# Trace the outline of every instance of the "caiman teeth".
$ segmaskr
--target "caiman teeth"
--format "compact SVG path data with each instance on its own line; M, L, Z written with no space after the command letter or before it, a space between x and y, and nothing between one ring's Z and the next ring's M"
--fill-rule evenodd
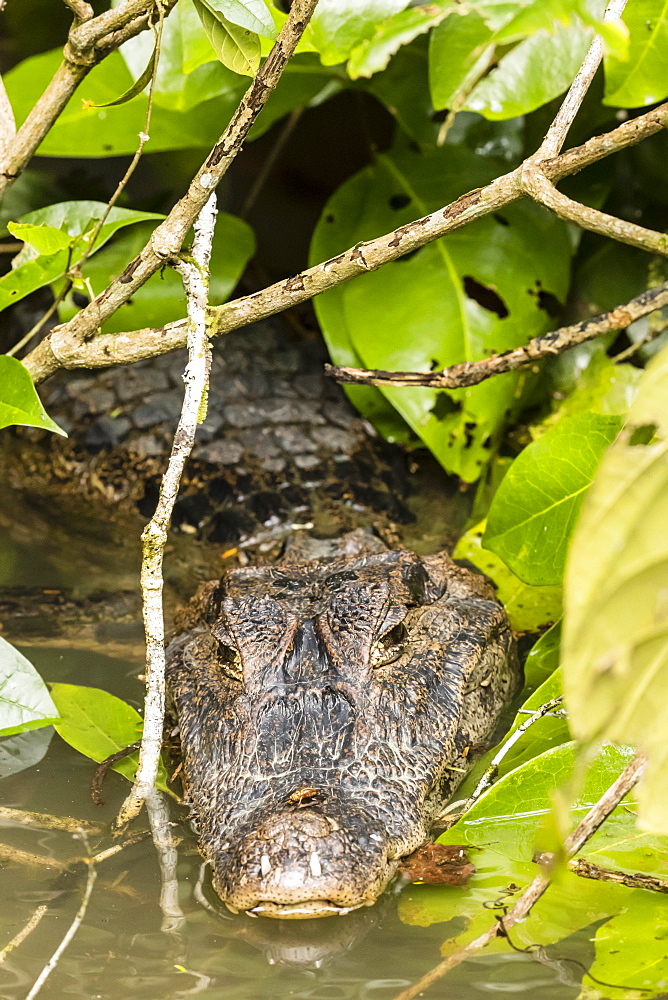
M267 877L271 871L272 867L270 859L266 853L261 856L261 865L260 865L262 877Z
M310 870L311 874L314 878L319 878L322 874L322 868L320 860L317 852L312 852L310 856L309 865Z

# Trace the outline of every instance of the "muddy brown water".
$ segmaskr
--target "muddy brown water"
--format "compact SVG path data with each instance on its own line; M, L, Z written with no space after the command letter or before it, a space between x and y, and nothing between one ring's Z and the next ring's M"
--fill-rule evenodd
M420 927L401 922L400 897L419 903L422 887L402 883L373 907L344 916L312 921L279 921L230 915L215 902L182 806L167 799L174 837L179 840L174 875L178 884L165 913L161 868L150 835L96 865L97 877L84 920L38 994L44 1000L70 997L91 1000L172 1000L203 994L209 1000L249 1000L288 997L310 1000L390 1000L417 981L440 960L440 945L460 929L456 921ZM80 599L100 591L136 590L140 522L129 517L112 524L85 511L4 491L0 516L0 587L3 591L61 589ZM86 887L88 866L76 860L86 854L86 845L71 832L30 828L11 818L1 818L0 897L0 952L45 907L37 927L0 962L0 1000L26 998L77 914ZM117 632L84 628L73 639L59 634L53 623L59 611L46 608L27 621L3 617L1 634L18 645L46 680L102 687L140 708L143 696L141 634L137 621L123 621ZM0 780L0 806L70 816L108 828L129 786L119 774L109 773L104 788L104 805L95 807L89 794L92 764L48 729L27 734L24 752L33 753L33 765ZM540 1000L575 998L579 990L559 963L546 965L520 953L475 957L423 994L429 998L477 998L502 993L524 993ZM438 550L461 528L466 515L466 501L441 481L422 482L414 500L417 520L407 533L407 542L423 552ZM169 601L173 601L220 566L220 553L205 552L191 539L175 538L168 557ZM88 848L94 853L114 843L107 831L90 837ZM584 937L571 948L587 954ZM145 813L135 830L147 829Z

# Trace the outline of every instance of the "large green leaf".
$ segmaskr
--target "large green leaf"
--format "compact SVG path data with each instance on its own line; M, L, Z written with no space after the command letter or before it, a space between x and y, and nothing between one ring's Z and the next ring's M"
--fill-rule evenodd
M51 685L51 693L61 719L55 723L56 730L63 739L77 751L99 763L108 757L141 739L143 724L142 718L133 707L110 693L100 689L70 684L59 683ZM113 764L111 768L130 780L134 779L138 761L138 750ZM161 762L156 787L173 794L166 784L167 777L164 766Z
M309 38L320 53L323 64L332 65L345 61L360 42L372 36L377 26L388 17L408 7L410 0L319 0L319 1L307 31Z
M648 997L665 996L666 979L665 972L668 962L668 904L664 896L656 893L637 891L625 895L623 912L598 928L594 940L596 958L590 969L591 976L582 977L587 997L599 996L609 1000L643 1000Z
M347 64L348 75L353 79L370 76L386 68L391 58L399 49L440 22L445 15L445 11L439 9L434 5L424 5L400 11L378 24L372 36L358 44L352 51Z
M59 713L44 682L32 664L16 649L0 636L0 737L21 733L55 723Z
M482 15L473 9L463 15L457 11L453 12L435 28L430 37L429 64L430 87L434 107L438 109L451 108L477 81L489 64L490 57L494 50L494 32Z
M605 103L615 106L630 107L644 106L662 100L668 93L668 0L635 0L626 7L623 18L630 31L629 58L625 60L609 56L605 63L606 85Z
M620 429L622 418L585 411L563 419L530 445L518 456L503 480L492 502L483 543L503 560L520 579L535 586L554 585L561 581L569 541L582 503L603 454Z
M527 114L556 97L569 87L590 45L593 35L592 30L577 22L567 25L556 22L552 31L538 30L513 48L499 60L498 65L475 87L464 105L465 110L475 111L492 120L500 120Z
M648 367L629 413L627 426L604 458L585 503L569 552L565 589L564 671L566 692L575 735L583 739L605 739L637 743L650 753L650 768L642 786L641 819L648 828L668 832L667 736L668 724L668 484L668 349L664 349Z
M18 359L0 354L0 429L12 425L35 427L66 437L66 432L55 423L47 414L40 401L29 373Z
M209 6L223 16L227 21L260 35L272 39L276 37L277 32L272 16L263 0L207 0Z
M536 292L541 288L563 298L567 287L569 247L564 225L534 205L520 204L465 227L409 256L317 297L315 305L333 360L347 364L353 356L362 366L394 370L428 370L482 357L520 345L550 325ZM465 188L485 184L500 166L459 148L450 146L425 155L412 152L383 156L338 189L324 209L311 245L311 262L324 260L359 242L391 230L456 198ZM513 372L469 389L450 392L421 388L383 389L385 395L447 470L471 482L477 478L493 451L523 377Z
M495 583L498 598L504 606L513 629L520 631L536 629L559 618L561 614L562 592L560 586L540 587L530 586L518 578L497 555L482 547L482 540L486 524L483 522L469 529L459 540L453 554L455 558L469 560Z
M142 328L148 326L157 327L186 316L186 305L182 282L178 274L171 269L166 269L162 275L155 275L133 294L131 301L123 305L103 326L103 332L108 333ZM255 248L253 233L248 224L237 218L221 212L217 218L213 247L209 299L210 305L219 305L227 299L238 281ZM148 223L118 236L113 242L89 260L83 268L83 276L88 279L95 294L102 292L113 278L118 276L146 243L152 228ZM70 295L60 308L59 315L64 323L78 311Z

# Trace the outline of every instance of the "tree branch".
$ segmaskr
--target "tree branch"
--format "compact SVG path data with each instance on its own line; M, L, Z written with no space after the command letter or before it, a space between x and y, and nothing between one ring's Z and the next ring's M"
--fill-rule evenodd
M192 261L176 260L173 266L182 275L189 313L188 362L184 377L186 385L182 409L167 468L162 478L156 511L142 533L142 550L141 584L146 645L146 690L143 733L135 782L118 815L116 824L120 829L138 815L144 801L153 791L157 775L163 735L165 699L165 640L163 606L163 560L168 530L184 467L193 447L197 426L205 410L211 359L211 351L206 322L210 259L217 211L215 193L210 195L195 224L195 238L192 250Z
M423 373L409 372L394 372L327 365L326 372L342 383L399 387L414 386L455 389L476 385L490 377L526 366L551 355L555 355L608 332L624 329L639 318L668 305L668 282L643 293L624 305L588 320L552 331L535 338L526 345L479 361L459 363L441 371Z
M441 978L450 970L472 956L495 938L526 918L535 903L550 885L550 873L542 873L534 879L505 916L464 948L442 961L411 987L397 995L393 1000L413 1000ZM564 846L566 856L570 858L579 851L641 777L648 761L644 754L638 754L625 768L619 776L576 827L566 840Z
M378 238L348 249L337 256L259 291L210 310L210 336L218 336L282 311L369 270L373 270L496 210L522 197L520 184L521 166L483 187L469 192L452 203ZM74 321L56 328L22 361L35 382L40 382L61 368L93 368L130 363L183 347L186 339L187 325L183 319L158 329L148 328L133 332L104 335L83 343L73 328ZM541 166L547 177L557 180L575 173L615 152L636 144L668 126L668 103L562 154L544 161Z
M127 0L123 4L82 23L75 22L63 51L63 61L44 92L33 107L0 160L0 198L11 184L18 178L82 81L93 67L124 42L147 28L156 0ZM161 0L165 17L178 0Z
M239 152L247 135L281 76L317 4L317 0L294 0L287 19L267 58L251 84L228 125L191 182L187 193L172 209L168 216L153 232L145 248L106 289L75 316L65 327L70 343L81 344L95 334L103 322L123 304L157 271L179 251L193 222Z

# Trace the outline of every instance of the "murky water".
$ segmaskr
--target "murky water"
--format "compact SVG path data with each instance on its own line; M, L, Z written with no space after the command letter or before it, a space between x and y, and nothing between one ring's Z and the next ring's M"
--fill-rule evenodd
M168 1000L200 994L223 1000L292 997L308 1000L392 1000L440 962L440 945L457 930L450 923L421 927L402 923L398 909L400 890L418 900L423 887L409 885L385 896L375 907L340 917L311 921L277 921L232 915L216 904L181 805L166 799L178 852L172 872L161 867L144 814L132 830L147 835L94 866L97 876L83 921L38 994L45 1000L67 997L112 1000ZM104 806L94 806L88 791L94 766L48 729L27 735L37 763L0 781L1 806L71 817L101 826L86 842L68 831L35 829L10 818L1 819L0 898L0 952L32 920L40 919L30 934L0 962L0 1000L25 998L75 918L90 879L89 866L79 859L114 845L108 827L129 786L121 776L110 772L104 785ZM114 526L37 501L3 498L2 588L68 589L83 597L101 590L134 588L138 556L137 523ZM46 680L102 687L140 707L142 660L136 623L124 621L118 632L84 629L73 644L52 630L55 613L40 606L30 620L2 621L4 636L18 643ZM575 998L580 991L559 962L541 963L528 954L479 955L425 991L427 998L457 997L469 1000L497 993L524 993L541 1000ZM466 514L459 500L444 503L442 492L420 490L419 521L411 532L424 551L439 547ZM190 560L183 539L174 543L168 566L173 596L209 574L216 560L189 542ZM557 954L587 954L586 934L580 941L561 943Z

